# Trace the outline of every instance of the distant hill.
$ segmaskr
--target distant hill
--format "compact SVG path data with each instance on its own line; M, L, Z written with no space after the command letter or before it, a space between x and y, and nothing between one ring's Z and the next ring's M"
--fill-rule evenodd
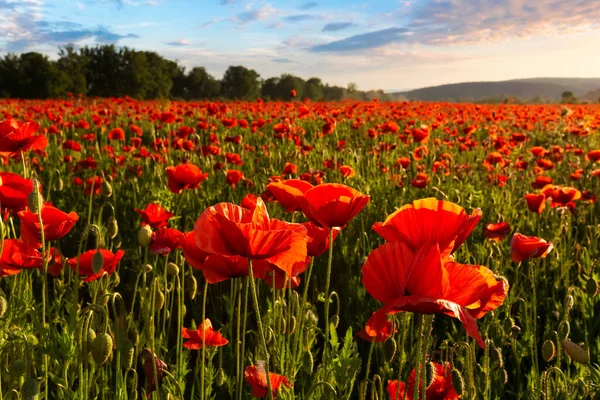
M600 78L533 78L491 82L470 82L444 85L411 90L402 92L390 93L393 98L398 100L403 99L411 100L434 101L454 100L459 101L476 101L486 99L509 97L516 97L526 100L534 99L550 101L559 101L562 93L566 91L572 91L576 97L580 97L584 100L597 102L599 92L594 99L592 95L600 90Z

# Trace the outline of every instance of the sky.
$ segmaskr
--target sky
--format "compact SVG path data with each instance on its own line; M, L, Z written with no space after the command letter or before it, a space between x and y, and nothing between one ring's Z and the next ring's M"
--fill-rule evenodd
M235 0L0 0L0 54L38 51L56 59L59 47L71 43L77 46L108 44L156 52L189 68L202 65L215 77L220 78L229 65L242 65L256 70L264 79L284 73L291 73L306 79L315 76L327 83L345 86L352 81L361 89L397 90L468 81L488 81L536 77L600 77L600 0Z

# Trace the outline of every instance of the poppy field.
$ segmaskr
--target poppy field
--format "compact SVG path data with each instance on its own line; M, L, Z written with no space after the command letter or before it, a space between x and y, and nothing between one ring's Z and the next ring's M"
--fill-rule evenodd
M600 213L596 194L600 189L600 105L550 105L354 102L181 102L137 101L126 97L108 99L0 100L0 400L11 399L458 399L600 399L598 275Z

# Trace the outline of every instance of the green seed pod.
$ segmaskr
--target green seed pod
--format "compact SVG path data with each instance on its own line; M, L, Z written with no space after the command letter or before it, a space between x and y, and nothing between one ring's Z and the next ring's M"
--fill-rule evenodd
M109 219L107 226L107 233L110 238L113 239L116 237L119 231L118 223L117 223L116 219L112 218Z
M425 378L426 388L428 389L433 383L436 377L435 368L432 362L427 362L425 365Z
M591 297L595 296L598 290L598 286L597 282L594 278L590 278L586 283L586 285L585 289L588 296Z
M62 191L64 187L64 183L61 177L59 175L59 177L54 183L54 190L58 192Z
M31 378L26 381L23 385L21 389L21 396L22 400L37 400L39 393L39 384L36 378Z
M186 291L192 300L196 297L197 291L197 282L196 278L192 275L190 275L186 277L185 281L185 285Z
M389 338L391 339L386 340L383 345L383 349L384 355L386 362L390 363L394 360L397 350L397 344L394 338Z
M313 370L314 363L314 359L311 352L310 351L306 351L303 356L302 363L302 367L307 374L312 374Z
M564 339L565 339L569 336L570 332L570 325L568 321L562 321L559 325L558 330L559 338Z
M102 254L98 249L94 254L92 260L92 269L94 273L95 274L99 274L102 269L104 265L104 258Z
M2 318L5 314L8 308L8 304L6 299L4 296L0 296L0 318Z
M86 250L94 250L100 248L102 244L102 235L100 229L96 224L89 226L86 246Z
M178 265L172 262L169 262L167 266L167 273L172 276L175 276L179 274L179 269Z
M28 204L30 209L33 214L38 214L42 206L43 202L43 200L39 192L40 191L35 190L35 186L34 189L28 196ZM38 181L33 181L36 182Z
M220 387L224 384L226 380L226 376L224 371L223 368L219 368L219 369L217 372L215 380L216 380L216 384L219 388Z
M163 308L165 301L165 297L163 293L158 287L159 286L155 286L155 310L160 310Z
M542 354L544 361L549 362L555 358L556 354L556 347L553 342L554 341L548 340L547 340L543 343L542 348Z
M589 362L589 357L586 351L580 346L574 343L567 339L562 341L564 352L569 355L572 360L582 364L585 364Z
M113 348L113 341L111 336L107 333L102 333L96 337L92 344L92 355L95 362L99 365L105 364L111 356Z
M16 377L20 377L24 375L27 369L27 365L25 360L18 358L20 359L16 359L11 363L10 368L11 375L15 376Z
M148 247L150 244L152 239L152 235L153 233L151 227L148 225L144 225L138 232L137 236L139 245L142 247Z
M456 369L452 369L451 373L452 383L452 384L457 395L462 396L464 392L464 380L461 373Z
M113 193L113 189L109 182L107 180L103 180L101 187L101 192L103 196L107 198L111 197Z
M133 366L134 351L135 349L133 343L129 339L125 339L120 350L121 360L121 364L124 369L127 370Z

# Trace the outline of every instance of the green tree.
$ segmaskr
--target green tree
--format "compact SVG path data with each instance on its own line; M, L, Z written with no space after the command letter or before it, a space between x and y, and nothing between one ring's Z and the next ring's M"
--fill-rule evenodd
M304 86L303 95L302 97L305 99L309 99L313 101L319 101L323 100L324 96L323 84L321 79L313 77L307 80Z
M251 100L257 99L260 95L261 84L260 81L260 76L256 71L240 66L230 66L225 73L221 83L221 91L222 95L230 99Z
M19 56L9 53L4 56L0 61L0 97L20 97L20 88L21 84L17 78L19 74L19 66L20 60Z
M194 67L187 75L185 81L185 99L211 99L219 96L221 83L208 73L204 67Z
M278 82L277 87L278 98L284 100L289 101L291 98L291 91L294 90L296 91L296 95L298 98L302 98L303 89L305 81L300 78L290 74L282 74Z
M265 100L274 100L278 99L278 88L279 78L275 77L271 77L273 78L269 78L263 82L261 90L261 97Z
M61 75L61 79L66 79L66 91L75 94L87 95L87 84L85 72L86 66L86 59L76 52L74 47L71 43L63 47L59 48L59 58L56 63L57 68Z

